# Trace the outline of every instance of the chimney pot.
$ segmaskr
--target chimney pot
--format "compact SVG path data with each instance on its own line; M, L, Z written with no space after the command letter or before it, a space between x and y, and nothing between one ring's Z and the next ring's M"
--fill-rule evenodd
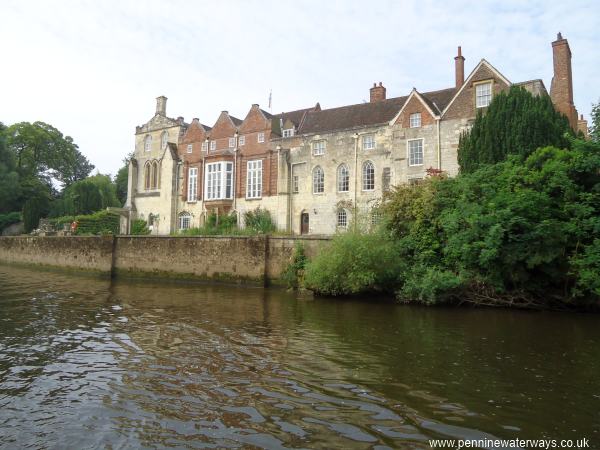
M562 40L563 38L561 32L558 32L557 36L557 40Z
M380 81L378 87L376 83L374 83L372 88L370 88L370 102L372 103L385 100L386 98L386 89Z
M464 83L464 63L465 59L462 55L461 46L458 46L458 53L455 58L455 83L456 89L460 89L460 88Z

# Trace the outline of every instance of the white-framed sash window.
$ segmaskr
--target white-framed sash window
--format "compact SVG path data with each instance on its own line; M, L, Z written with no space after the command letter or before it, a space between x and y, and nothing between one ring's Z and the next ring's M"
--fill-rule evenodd
M205 200L233 199L233 163L221 161L223 162L218 162L206 164L205 173Z
M247 162L247 181L246 198L261 198L262 194L262 160L253 160Z

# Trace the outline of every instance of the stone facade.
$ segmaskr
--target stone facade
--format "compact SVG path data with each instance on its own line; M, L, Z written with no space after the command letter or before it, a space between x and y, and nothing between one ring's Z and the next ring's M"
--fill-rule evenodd
M139 218L151 221L154 234L166 234L184 228L202 226L209 214L236 214L242 227L245 212L259 207L269 210L279 229L294 234L331 234L348 227L355 220L368 225L373 222L372 209L391 186L406 183L419 183L431 170L445 172L452 176L458 173L457 149L461 133L469 129L479 111L484 112L493 97L513 85L521 86L536 95L549 95L541 79L516 83L512 82L483 58L465 79L464 58L460 46L454 59L455 85L438 91L421 92L414 88L408 95L387 99L384 83L374 83L369 92L370 102L322 110L318 102L314 107L273 115L253 104L243 121L223 110L212 128L195 119L188 126L182 118L171 119L166 116L166 97L158 97L156 115L146 124L136 129L136 149L130 168L130 182L127 206L131 210L130 219ZM578 116L573 103L571 52L567 41L560 36L553 44L554 74L550 95L557 109L566 114L575 131L587 129L587 122Z

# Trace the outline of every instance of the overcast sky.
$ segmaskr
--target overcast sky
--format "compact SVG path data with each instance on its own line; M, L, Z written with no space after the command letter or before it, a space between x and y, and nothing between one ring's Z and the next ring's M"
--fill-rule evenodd
M368 100L368 90L374 81L385 83L388 97L406 95L414 87L421 91L442 89L454 85L454 58L458 44L462 46L467 76L481 58L485 58L513 82L542 78L548 90L552 74L551 42L560 30L572 49L575 103L580 113L589 116L591 105L600 99L600 16L597 1L521 1L505 0L497 2L385 1L180 1L14 1L0 0L0 36L2 60L0 67L0 121L7 123L42 120L71 136L100 172L115 174L127 154L133 149L135 126L147 122L154 114L156 96L168 96L167 114L172 117L197 118L211 126L223 109L243 119L253 102L268 110L269 90L273 92L272 113L312 106L318 101L324 109Z

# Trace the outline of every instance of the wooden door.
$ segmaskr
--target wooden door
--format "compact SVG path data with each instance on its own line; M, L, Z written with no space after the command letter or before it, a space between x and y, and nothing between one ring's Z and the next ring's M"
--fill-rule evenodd
M301 214L301 228L300 233L303 234L308 234L309 232L309 215L306 211Z

